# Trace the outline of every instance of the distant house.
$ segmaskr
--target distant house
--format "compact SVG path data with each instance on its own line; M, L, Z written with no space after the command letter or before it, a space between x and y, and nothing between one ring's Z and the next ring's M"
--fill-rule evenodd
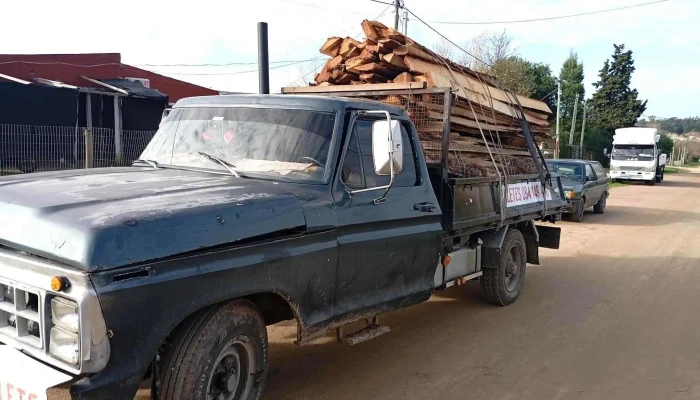
M167 77L122 63L120 54L0 55L0 170L11 168L20 169L26 172L37 170L75 168L84 166L85 153L84 130L88 127L94 134L94 158L96 166L130 164L141 152L157 129L164 109L182 97L217 95L217 91Z

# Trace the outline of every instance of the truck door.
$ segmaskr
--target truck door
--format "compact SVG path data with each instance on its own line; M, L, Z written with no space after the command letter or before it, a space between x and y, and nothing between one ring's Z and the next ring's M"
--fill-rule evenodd
M419 149L420 145L409 122L402 121L403 172L396 175L395 183L382 204L375 204L374 200L382 195L384 191L372 191L350 194L350 190L365 189L389 184L390 176L379 176L375 173L372 154L372 124L375 119L368 117L359 117L355 114L351 120L338 173L334 185L334 195L338 216L338 242L339 256L336 287L336 314L339 320L349 320L348 315L359 317L375 312L384 312L428 299L432 289L434 272L437 266L441 231L441 213L427 175L427 170Z

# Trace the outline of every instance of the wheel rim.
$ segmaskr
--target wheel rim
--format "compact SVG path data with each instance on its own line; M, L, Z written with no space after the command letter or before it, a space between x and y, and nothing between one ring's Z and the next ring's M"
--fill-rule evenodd
M581 220L583 218L584 214L584 202L582 201L580 205L578 210L577 211L578 215L578 219Z
M207 400L242 400L248 397L253 387L256 361L255 349L253 343L246 336L240 336L231 340L224 346L219 355L210 374L208 383Z
M516 290L518 282L522 273L522 254L519 246L514 245L510 250L506 259L505 277L504 284L507 291L512 292Z

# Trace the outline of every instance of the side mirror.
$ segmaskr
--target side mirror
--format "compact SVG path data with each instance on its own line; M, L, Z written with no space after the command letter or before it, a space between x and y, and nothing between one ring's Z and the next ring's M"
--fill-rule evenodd
M372 133L372 138L373 160L375 171L378 175L390 175L390 181L388 185L351 191L351 194L370 191L385 190L383 194L374 200L374 204L380 204L384 202L388 193L394 184L395 175L401 172L403 164L402 143L400 123L392 120L388 111L376 110L364 110L359 112L360 115L383 115L385 119L373 122Z
M402 171L403 162L402 139L400 123L394 120L382 120L373 122L372 133L372 148L375 173L378 175L385 175L400 174ZM393 171L391 169L393 160Z

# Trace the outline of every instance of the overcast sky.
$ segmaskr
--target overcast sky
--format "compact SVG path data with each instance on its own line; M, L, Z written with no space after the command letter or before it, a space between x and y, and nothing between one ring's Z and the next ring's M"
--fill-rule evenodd
M258 82L255 63L257 55L256 22L269 22L271 62L271 88L277 92L281 86L306 83L323 63L321 58L291 65L284 63L321 57L317 50L328 36L361 36L360 21L377 18L388 25L393 24L393 9L369 0L254 0L164 2L123 0L107 7L93 1L63 1L35 0L30 8L20 1L6 1L3 5L3 22L0 26L0 53L59 53L120 52L123 62L134 65L252 63L222 67L150 66L141 67L222 91L257 92ZM548 63L557 74L570 51L576 51L584 64L587 99L594 93L592 85L603 63L613 53L613 43L623 43L634 52L636 70L632 84L649 103L646 114L662 117L700 116L700 0L672 0L663 3L619 11L580 17L518 24L484 25L432 25L457 43L464 43L484 30L505 30L514 37L521 55L529 60ZM471 22L527 19L566 15L645 3L652 0L405 0L405 5L426 21L456 21ZM432 47L440 38L419 22L410 19L407 34L426 46Z

